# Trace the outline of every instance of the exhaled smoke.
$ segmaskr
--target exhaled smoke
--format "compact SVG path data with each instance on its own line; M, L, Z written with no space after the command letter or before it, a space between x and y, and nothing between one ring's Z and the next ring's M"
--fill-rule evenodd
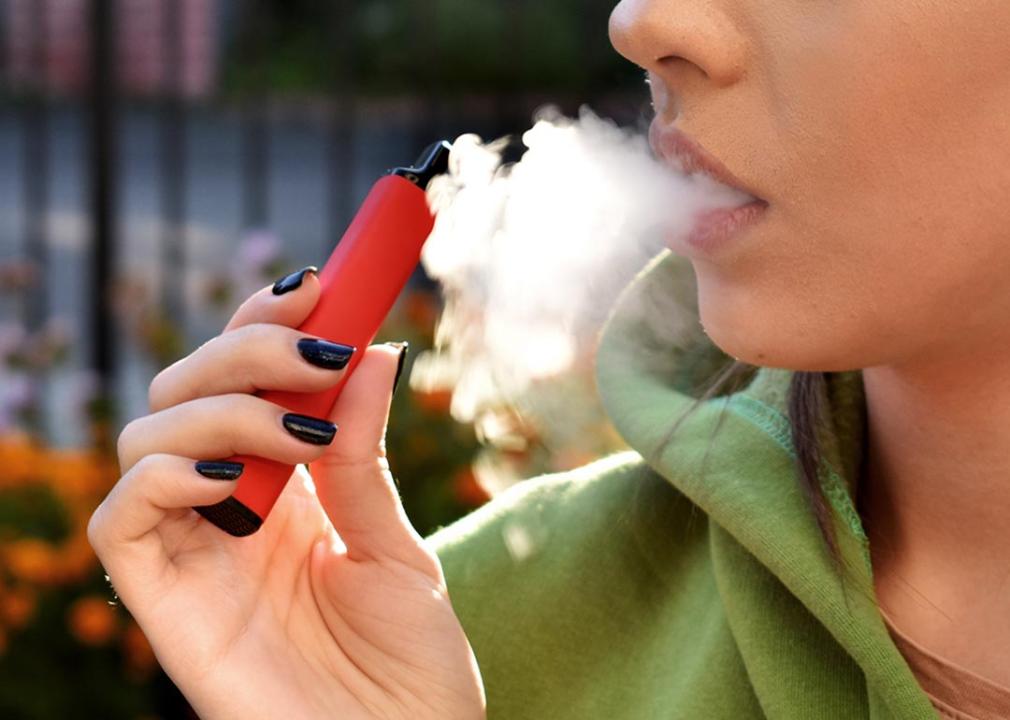
M436 331L436 350L418 359L410 382L416 389L453 388L452 415L462 421L479 421L490 408L523 404L532 386L590 361L596 334L620 290L666 245L669 235L686 232L698 211L740 203L740 195L702 175L685 176L656 161L644 136L600 118L583 106L577 119L568 119L550 105L536 113L534 126L521 136L527 150L518 163L502 164L507 137L485 144L476 135L463 135L455 141L448 173L432 180L427 197L438 218L421 257L427 272L442 283L447 304Z

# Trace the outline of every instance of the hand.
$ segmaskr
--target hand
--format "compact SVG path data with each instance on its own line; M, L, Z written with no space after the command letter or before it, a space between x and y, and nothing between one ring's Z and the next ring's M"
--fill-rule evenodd
M221 334L160 373L150 385L150 414L129 422L118 439L122 477L92 515L87 534L120 598L146 634L161 665L204 720L270 718L428 718L484 718L485 698L476 658L452 609L440 564L405 516L386 458L384 439L399 351L391 345L369 346L327 420L340 425L329 446L312 445L287 432L280 419L287 410L251 394L260 389L320 391L337 383L345 371L314 366L299 354L296 341L306 336L295 329L316 305L320 290L318 279L308 272L299 288L278 296L265 287L243 303ZM237 454L253 454L299 465L260 530L245 538L230 537L190 508L221 501L232 494L238 481L210 479L195 471L196 461L228 458Z

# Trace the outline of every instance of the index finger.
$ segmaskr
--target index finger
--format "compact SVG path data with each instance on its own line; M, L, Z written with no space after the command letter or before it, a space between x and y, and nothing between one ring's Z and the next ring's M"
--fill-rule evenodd
M317 275L318 269L311 265L285 276L272 285L263 288L252 295L241 304L223 330L222 334L243 326L255 323L272 323L296 328L307 318L318 302L321 288Z

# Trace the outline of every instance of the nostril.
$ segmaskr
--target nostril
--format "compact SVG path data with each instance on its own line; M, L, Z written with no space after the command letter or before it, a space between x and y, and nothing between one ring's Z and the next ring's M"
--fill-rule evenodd
M669 88L657 74L649 72L645 81L650 88L653 108L656 116L666 125L672 125L679 114L676 101L677 97L674 93L670 92Z

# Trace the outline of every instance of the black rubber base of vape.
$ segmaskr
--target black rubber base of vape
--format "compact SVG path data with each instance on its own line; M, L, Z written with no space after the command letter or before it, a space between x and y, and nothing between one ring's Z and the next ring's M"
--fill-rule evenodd
M223 501L213 505L193 507L196 511L213 524L233 536L240 537L251 535L257 531L264 521L254 512L233 497L228 497Z

